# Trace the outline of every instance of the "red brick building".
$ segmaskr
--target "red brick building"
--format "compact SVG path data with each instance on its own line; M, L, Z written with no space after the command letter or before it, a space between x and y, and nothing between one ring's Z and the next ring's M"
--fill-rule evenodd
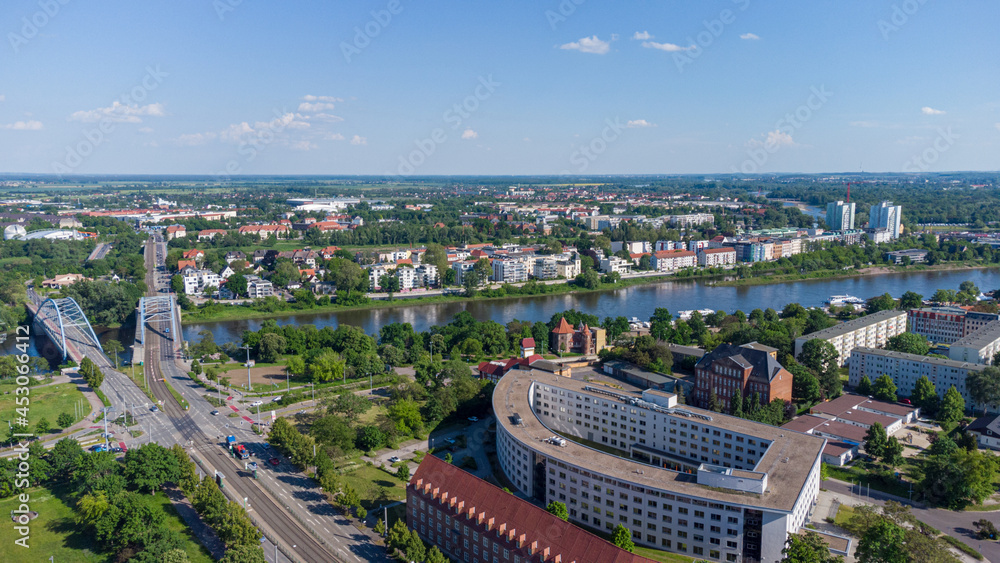
M585 324L581 324L579 328L574 329L565 318L562 318L556 328L551 331L550 338L550 351L557 353L566 352L587 355L597 354L606 344L606 331L602 328L592 328Z
M523 563L654 563L651 559L632 554L553 515L542 509L429 454L424 459L407 486L407 525L429 543L438 547L445 555L458 562Z
M779 398L790 402L792 398L792 375L776 360L777 350L757 343L751 343L740 346L723 344L703 356L695 366L696 383L692 398L695 405L707 409L711 407L711 397L713 390L717 400L727 412L730 401L736 390L740 391L744 399L748 399L756 393L762 405Z

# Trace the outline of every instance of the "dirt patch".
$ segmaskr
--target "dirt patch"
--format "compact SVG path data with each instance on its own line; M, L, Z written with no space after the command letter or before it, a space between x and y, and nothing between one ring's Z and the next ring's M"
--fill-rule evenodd
M254 367L250 368L250 380L254 386L261 385L272 387L277 383L279 388L285 389L286 379L285 371L283 366L269 366L267 367ZM228 371L221 377L228 377L232 385L239 387L246 384L247 378L247 369L241 366ZM290 380L293 385L296 384L295 378L291 376Z

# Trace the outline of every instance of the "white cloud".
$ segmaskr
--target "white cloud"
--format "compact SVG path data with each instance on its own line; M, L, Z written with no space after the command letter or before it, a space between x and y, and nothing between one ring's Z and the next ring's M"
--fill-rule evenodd
M606 54L610 49L610 42L600 40L595 34L594 36L581 38L579 41L572 42L561 45L559 48L565 50L576 50L583 53L596 54Z
M85 122L95 122L106 120L113 122L136 123L142 123L141 117L149 116L156 117L162 117L166 115L164 107L160 102L143 106L122 104L116 100L110 107L75 112L70 116L70 120Z
M145 134L151 133L155 130L154 129L150 127L142 127L138 129L138 132L143 133L147 133Z
M942 115L946 113L945 111L932 108L928 106L921 107L921 112L925 115Z
M335 105L333 103L319 102L317 103L303 102L298 106L298 111L303 112L307 112L311 113L334 109Z
M644 41L642 44L643 47L661 50L669 52L673 52L688 51L693 49L697 46L693 45L687 47L683 47L672 43L661 43L649 41Z
M312 115L306 116L300 116L305 120L323 120L335 122L339 122L344 120L342 117L330 114L324 113L317 113Z
M0 125L0 129L7 130L32 131L44 129L41 121L30 120L32 121L19 121L9 124Z
M640 119L636 120L629 120L626 125L626 127L631 128L641 128L656 127L656 124L651 123L644 119Z
M342 134L338 133L334 133L332 134L327 134L323 136L323 140L340 141L346 140Z
M636 31L631 39L635 40L639 40L646 41L654 37L647 31L641 31L643 32Z
M739 35L740 39L747 40L759 40L760 38L759 36L753 33L746 33Z
M462 132L461 138L465 140L477 139L479 135L477 132L470 128Z
M768 147L797 146L795 142L790 134L779 130L775 130L767 133L763 141L759 139L752 139L748 142L748 146L757 147L761 146Z
M186 134L182 135L175 140L177 144L185 146L201 146L205 144L209 141L213 140L218 136L212 132L208 132L206 133Z
M331 103L344 101L343 99L335 97L329 96L323 96L307 95L302 98L308 102L326 102Z
M351 140L349 144L356 145L366 145L367 143L367 139L366 137L362 137L358 135L354 135Z

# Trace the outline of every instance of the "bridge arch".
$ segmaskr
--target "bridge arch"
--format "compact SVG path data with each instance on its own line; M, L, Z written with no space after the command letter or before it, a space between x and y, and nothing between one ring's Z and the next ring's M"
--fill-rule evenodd
M75 327L96 346L101 349L100 342L86 316L77 302L71 297L55 299L51 298L44 300L35 316L34 323L42 328L45 332L61 349L64 361L68 356L68 348L66 342L66 327Z

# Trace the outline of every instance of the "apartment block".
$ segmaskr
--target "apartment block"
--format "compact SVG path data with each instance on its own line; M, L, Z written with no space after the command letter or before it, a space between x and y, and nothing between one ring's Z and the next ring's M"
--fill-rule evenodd
M699 265L705 267L715 267L736 264L736 250L732 248L706 248L698 251L697 260Z
M992 321L980 329L953 343L949 349L949 356L952 360L985 364L991 364L993 356L1000 351L1000 321Z
M851 351L856 347L879 348L885 346L889 338L905 332L907 327L907 312L895 310L888 310L868 315L839 324L829 328L799 337L795 341L795 357L799 356L805 343L814 339L829 341L838 351L838 365L844 365L851 357Z
M654 270L661 271L670 271L677 270L689 267L694 267L697 263L697 255L695 252L686 250L672 250L668 251L661 251L653 253L651 262Z
M527 265L522 260L508 259L494 259L492 262L493 273L492 280L498 282L509 283L527 282L529 273Z
M849 373L849 384L855 387L860 383L862 378L866 376L872 381L884 374L889 376L897 387L899 396L911 396L916 382L925 375L933 383L938 394L942 398L951 386L955 386L966 402L966 407L972 407L974 403L966 385L966 378L970 373L984 369L986 365L973 362L968 362L862 347L857 347L852 352Z

